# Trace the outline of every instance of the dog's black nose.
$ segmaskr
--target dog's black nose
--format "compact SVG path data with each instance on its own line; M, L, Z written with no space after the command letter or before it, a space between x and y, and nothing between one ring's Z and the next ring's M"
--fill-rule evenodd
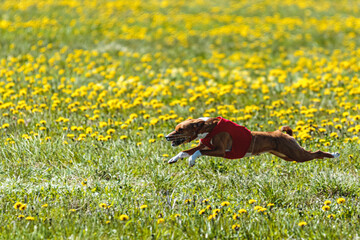
M165 140L170 141L171 137L171 136L168 135L164 137L167 139Z

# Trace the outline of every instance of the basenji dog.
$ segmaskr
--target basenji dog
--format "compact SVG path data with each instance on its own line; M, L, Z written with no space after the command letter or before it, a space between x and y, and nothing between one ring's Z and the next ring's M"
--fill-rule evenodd
M195 165L195 160L202 155L209 156L220 157L230 159L238 159L268 152L287 161L304 162L315 159L332 158L340 157L340 153L331 153L320 151L310 152L301 147L294 138L292 129L287 126L283 127L279 130L271 132L249 131L247 128L221 117L207 118L189 119L182 122L176 126L174 131L169 134L165 137L167 141L171 141L174 147L200 138L199 144L195 147L181 152L167 162L171 164L183 158L188 158L188 162L191 167Z

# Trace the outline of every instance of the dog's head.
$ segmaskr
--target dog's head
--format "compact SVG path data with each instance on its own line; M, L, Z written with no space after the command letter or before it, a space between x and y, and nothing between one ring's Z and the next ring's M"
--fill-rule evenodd
M165 137L167 141L171 141L172 143L171 145L174 147L191 141L197 138L201 130L205 123L205 121L200 119L190 119L182 122L175 127L175 131L174 131L170 133Z

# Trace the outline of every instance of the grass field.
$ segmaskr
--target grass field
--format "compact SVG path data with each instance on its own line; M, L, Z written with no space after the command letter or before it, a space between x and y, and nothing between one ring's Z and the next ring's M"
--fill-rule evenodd
M288 239L360 239L359 173L360 91L360 3L356 1L308 1L288 0L242 1L204 0L183 1L135 0L131 1L91 0L0 0L0 7L0 232L0 239ZM170 166L167 160L196 142L175 148L163 138L182 120L203 116L222 116L256 131L273 131L287 124L294 129L296 139L307 149L342 153L339 159L319 160L299 164L285 161L268 154L236 160L201 157L193 168L189 168L186 159Z

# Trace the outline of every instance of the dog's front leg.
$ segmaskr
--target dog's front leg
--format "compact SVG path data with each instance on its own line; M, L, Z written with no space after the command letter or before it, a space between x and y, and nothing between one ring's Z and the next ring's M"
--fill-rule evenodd
M195 147L181 152L174 157L169 160L168 163L171 164L177 162L177 161L187 157L191 156L196 152L206 147L204 146L206 145L204 145L200 143L199 145Z
M169 165L170 164L177 162L177 161L190 156L188 153L184 152L181 152L175 156L168 161Z
M231 138L229 134L225 132L215 135L212 139L212 141L213 149L199 149L190 156L188 162L190 167L194 166L195 164L195 160L202 155L220 157L224 157L225 155L226 146L229 145L229 141L231 141Z
M203 155L207 156L224 157L225 155L225 151L222 149L216 149L212 150L201 150L203 151L198 150L192 155L189 158L188 162L190 167L194 166L195 164L195 160L199 157Z

